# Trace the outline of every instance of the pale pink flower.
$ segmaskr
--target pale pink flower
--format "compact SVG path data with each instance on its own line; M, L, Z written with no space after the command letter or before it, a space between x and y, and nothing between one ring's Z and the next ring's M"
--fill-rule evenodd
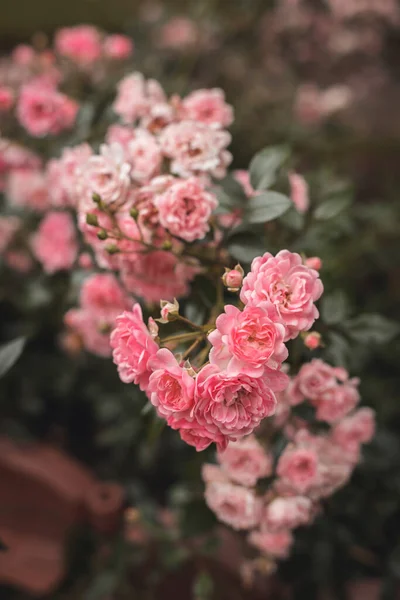
M248 538L248 542L263 553L282 559L287 558L294 540L291 532L287 530L283 530L274 532L256 530L256 531L251 532Z
M78 179L80 172L83 167L93 153L89 145L85 143L71 148L64 148L60 159L51 159L46 166L46 182L51 204L58 207L71 206L75 206L77 202L79 194Z
M17 117L22 126L27 130L30 135L37 137L42 137L50 134L56 135L67 129L70 129L74 124L78 110L78 105L75 101L58 91L52 86L33 81L23 86L20 93L17 104Z
M107 204L119 203L125 201L130 184L130 165L125 161L122 149L119 145L108 146L103 144L100 149L100 155L91 155L81 170L81 183L82 187L85 192L86 200L84 207L90 208L95 206L92 200L92 196L94 193L98 194L103 202Z
M207 448L210 444L215 443L220 451L222 451L227 447L228 441L226 437L215 428L205 427L192 418L188 418L174 419L172 415L167 423L174 429L178 429L182 440L189 445L195 447L196 451L199 452Z
M277 531L291 529L310 523L313 515L313 505L311 501L308 497L298 496L292 496L288 497L278 497L272 500L265 508L262 524L262 529L265 527L267 531Z
M11 56L13 62L18 65L23 66L30 65L34 60L36 55L34 50L31 46L24 44L19 44L13 49Z
M189 414L194 404L194 395L195 381L186 368L179 365L174 355L167 348L162 348L152 357L148 360L148 367L152 372L149 382L147 393L151 402L157 409L158 414L166 419L171 416L176 419Z
M162 26L157 35L156 42L159 46L164 48L179 49L194 45L198 41L199 35L199 30L197 24L191 19L181 16L177 16L168 20L166 24Z
M174 320L174 316L178 315L180 310L179 304L175 298L173 303L163 300L160 301L160 305L161 311L160 309L161 318L157 320L162 323L167 323L171 320Z
M291 172L293 173L289 173L290 194L292 201L296 208L299 213L303 213L307 212L310 203L309 196L309 187L304 177L296 173Z
M209 221L212 211L217 207L217 201L214 195L206 192L199 179L195 177L190 177L189 179L176 181L162 194L156 196L154 202L159 212L159 220L162 226L164 227L174 235L189 242L203 238L209 230Z
M319 314L314 302L319 299L323 291L323 287L318 272L303 265L301 256L296 253L292 253L287 250L282 250L275 257L269 253L265 253L262 257L258 257L253 260L250 273L244 279L240 297L244 304L257 305L264 300L267 300L275 305L287 329L286 339L295 338L300 331L309 330Z
M71 268L76 260L78 248L77 243L75 229L71 216L67 213L61 212L48 212L41 222L37 231L32 240L32 249L35 256L42 265L46 273L52 274L57 271Z
M254 527L259 523L261 515L261 502L252 491L246 488L228 483L220 482L215 481L206 486L205 497L206 502L209 507L216 515L218 519L236 530L250 529Z
M194 91L185 98L182 103L183 112L186 119L203 123L217 129L228 127L233 121L233 108L225 102L225 94L221 89L215 88L213 89L202 89Z
M251 487L255 486L258 480L264 477L271 475L273 466L273 459L271 455L267 453L254 436L252 435L235 442L230 442L226 450L218 454L218 460L224 473L234 482L247 487Z
M137 295L149 302L159 302L161 298L170 299L187 295L189 291L189 283L198 271L198 266L182 262L173 254L166 251L158 250L127 257L122 257L121 264L121 274L122 280L127 289Z
M9 245L13 238L15 234L21 226L22 222L20 218L15 216L7 216L1 217L0 215L0 254L2 254Z
M142 311L140 305L136 303L130 312L126 311L121 314L116 320L117 325L111 335L110 342L113 349L113 359L118 368L119 376L124 383L135 383L143 390L147 389L151 372L148 366L148 362L151 357L155 355L159 348L150 333L143 320Z
M216 319L216 329L209 334L208 339L213 346L210 352L210 362L222 369L226 369L228 375L236 376L241 373L255 378L263 375L266 367L278 369L289 354L283 342L285 335L285 326L279 322L279 316L274 306L268 302L262 302L257 306L246 306L243 311L232 305L225 305L223 314Z
M93 261L91 255L87 252L81 253L78 259L78 263L81 269L88 270L92 268L93 268Z
M161 149L166 156L171 159L171 171L180 176L185 177L195 174L208 173L218 178L224 177L227 168L231 161L231 155L226 149L232 139L227 131L214 130L204 124L193 121L181 121L183 122L169 124L161 133L160 138Z
M6 194L11 204L17 206L26 207L38 211L43 211L49 206L48 189L47 191L46 180L43 172L35 169L14 169L9 176L7 183Z
M13 90L9 87L8 86L0 85L0 113L4 112L8 112L12 107L14 103L14 94Z
M206 483L218 482L222 482L229 483L229 478L225 472L220 466L212 464L203 464L201 472L203 481Z
M331 423L336 422L344 417L354 409L360 400L359 394L355 384L350 382L339 385L337 385L327 390L316 400L312 402L316 407L316 415L317 419Z
M88 25L80 25L72 27L60 29L56 34L54 42L55 50L61 55L67 57L76 63L82 66L87 66L91 64L95 61L100 58L102 50L101 37L99 32L95 27Z
M332 433L332 440L336 443L345 451L349 453L354 453L357 455L360 444L368 443L374 435L375 429L375 413L371 408L366 407L356 410L353 414L346 417L336 425L334 427Z
M292 405L298 404L306 398L312 401L316 401L328 390L336 386L336 378L334 369L330 365L319 359L313 359L312 361L303 365L302 366L297 376L293 379L289 385L288 390L291 400Z
M130 174L132 179L141 184L144 184L157 175L160 174L162 162L162 156L160 148L154 136L142 129L136 129L133 138L128 142L125 154L125 159L131 166L131 170Z
M0 138L0 175L16 169L33 169L37 170L41 168L42 162L39 156L26 148L4 138Z
M114 34L112 35L108 35L104 41L103 46L103 51L106 57L111 59L118 60L125 60L133 55L134 45L130 38L124 35L120 34Z
M310 448L300 448L288 446L280 457L277 466L277 474L283 482L289 485L291 489L301 494L305 494L317 482L319 474L318 465L318 456L315 450Z
M241 374L231 376L225 372L221 372L216 365L209 364L202 368L196 377L196 402L194 416L198 423L213 431L217 430L232 440L238 439L253 432L263 419L273 414L276 406L276 399L270 385L279 386L279 382L274 378L270 379L263 377L254 378Z
M163 104L167 101L164 92L159 84L154 80L145 80L142 74L136 72L123 78L118 84L117 95L113 105L114 112L122 118L125 123L133 123L138 119L148 115L152 106L159 103Z
M250 198L254 196L258 193L251 184L249 171L241 169L242 170L237 170L233 171L233 175L235 179L242 187L247 197Z

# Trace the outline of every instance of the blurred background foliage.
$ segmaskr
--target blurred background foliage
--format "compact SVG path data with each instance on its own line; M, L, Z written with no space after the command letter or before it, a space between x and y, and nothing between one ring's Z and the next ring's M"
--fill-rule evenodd
M22 439L30 438L51 441L93 469L100 478L119 480L127 490L127 504L137 507L157 543L157 549L148 541L127 546L121 534L105 542L82 530L72 542L69 577L52 599L154 598L222 598L268 597L266 589L275 598L376 598L395 599L400 569L400 390L398 321L400 294L400 202L400 139L399 100L400 28L394 20L366 20L382 41L378 52L357 52L339 57L328 51L328 40L314 24L277 33L268 16L280 3L266 0L208 0L155 3L136 0L72 0L63 3L45 0L1 0L0 33L3 51L39 32L50 36L55 28L84 22L133 35L136 47L134 68L160 80L169 92L183 93L199 87L223 87L236 113L231 150L236 168L246 168L253 154L268 144L285 143L292 147L295 166L309 181L315 219L304 228L287 216L288 244L310 256L321 256L326 294L322 306L323 356L360 376L363 402L377 410L378 432L349 485L325 504L323 517L298 535L294 553L279 569L278 578L256 592L240 591L234 573L213 563L213 547L196 548L179 544L163 522L159 507L178 506L183 534L190 539L215 526L212 516L203 504L199 470L206 455L198 456L172 433L160 430L150 414L142 414L144 400L136 390L121 383L112 362L84 354L67 357L59 345L62 316L68 306L68 273L27 282L6 271L1 274L0 321L2 341L27 334L28 341L21 359L0 382L1 432ZM304 125L295 116L296 93L305 82L326 88L332 85L353 85L354 101L337 117ZM175 49L159 47L160 27L174 15L189 17L205 33L194 47ZM361 579L370 580L369 597L348 584ZM0 598L15 600L28 597L7 587L0 591ZM337 184L343 201L330 210L329 195ZM309 1L309 5L323 11L327 3ZM353 19L350 28L367 27ZM105 554L97 551L103 543L109 548ZM199 294L203 293L204 283L198 280Z

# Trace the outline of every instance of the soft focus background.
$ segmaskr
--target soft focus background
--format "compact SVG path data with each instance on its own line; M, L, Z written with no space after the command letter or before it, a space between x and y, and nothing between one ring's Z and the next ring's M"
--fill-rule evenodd
M27 294L22 281L2 279L0 290L1 341L29 332L28 346L19 361L0 383L0 431L19 439L39 439L54 444L63 451L62 457L38 457L39 468L45 469L66 498L83 485L83 476L62 462L73 456L91 472L90 478L118 481L126 488L129 505L137 506L159 542L154 550L131 510L116 534L90 527L102 510L96 505L89 520L74 527L66 539L61 521L79 523L59 501L41 500L21 483L16 496L33 494L35 510L31 515L21 514L21 536L32 530L39 540L32 552L32 564L23 566L41 576L41 568L56 559L43 542L47 535L59 535L60 547L68 544L67 577L49 599L196 598L275 598L376 600L397 598L400 567L400 397L398 316L400 295L400 167L400 4L395 0L213 0L184 1L78 0L59 2L44 0L0 0L0 47L4 51L33 38L39 44L58 27L89 22L110 31L131 35L135 42L134 68L160 80L169 93L183 93L199 87L222 87L235 110L232 150L236 168L246 168L254 153L268 144L291 143L300 171L309 181L312 198L318 198L331 180L343 182L345 213L327 215L298 243L302 252L322 257L326 295L323 318L333 326L329 341L331 356L361 378L362 401L377 410L378 432L349 485L326 503L324 516L304 532L299 532L294 553L273 578L264 581L252 592L240 586L237 577L239 552L227 538L198 558L195 551L205 531L214 524L207 508L187 491L199 478L201 458L167 432L158 435L154 423L146 423L129 390L119 380L112 362L87 355L67 358L58 346L65 282L63 275L40 282ZM182 527L190 541L186 547L162 539L162 530L169 527L167 504L182 506ZM30 599L30 594L1 585L2 553L0 549L0 599ZM0 497L17 482L0 479ZM340 324L351 319L350 337L342 333ZM45 559L35 565L36 547L40 547ZM371 322L359 313L383 315Z

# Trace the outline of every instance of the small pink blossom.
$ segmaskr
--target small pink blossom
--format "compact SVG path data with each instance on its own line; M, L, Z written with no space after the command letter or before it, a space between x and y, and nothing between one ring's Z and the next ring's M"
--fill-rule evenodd
M250 178L250 174L248 170L236 170L232 172L235 179L242 187L247 197L250 198L254 196L258 193L251 184Z
M327 391L336 386L336 378L334 369L330 365L319 359L313 359L312 361L303 365L302 366L297 376L293 379L288 388L292 405L298 404L306 398L312 401L316 401Z
M359 402L360 398L356 385L350 382L339 385L337 385L327 390L317 399L312 402L316 407L316 415L317 419L331 423L336 422L344 417L354 409Z
M304 344L308 349L313 350L317 349L321 344L321 335L317 332L314 331L309 333L304 337Z
M203 89L197 90L188 95L182 102L182 106L185 117L189 120L200 122L217 129L228 127L233 121L233 108L225 102L225 97L224 92L220 89L215 88L213 89Z
M168 125L162 132L160 136L161 149L167 157L171 159L171 171L182 177L187 177L194 174L208 173L218 178L224 177L227 168L231 161L231 155L226 149L232 139L227 131L214 130L202 123L186 120L181 122Z
M309 196L309 188L307 183L305 179L300 175L296 173L289 173L289 180L291 191L290 193L292 201L299 213L303 213L307 212L310 203Z
M179 304L175 298L173 303L163 300L160 301L160 305L161 311L160 310L161 318L157 320L162 323L167 323L171 320L174 320L179 313Z
M70 129L74 124L78 110L78 105L75 101L48 85L33 81L23 86L18 99L17 108L17 113L18 119L22 126L27 130L30 135L37 137L42 137L48 135L56 135L67 129Z
M221 467L217 465L211 464L202 464L202 478L205 483L220 482L228 483L229 479L227 475Z
M149 114L152 106L166 103L166 97L160 85L154 80L145 80L142 74L136 72L127 76L119 82L117 90L117 96L114 102L113 107L115 113L121 117L125 123L133 124L136 120L144 117Z
M282 530L293 529L299 526L310 523L313 515L313 505L309 498L302 496L292 496L288 497L278 497L271 501L266 507L265 512L263 517L262 528L265 527L267 531L273 532Z
M128 311L123 312L116 320L116 327L111 335L110 342L113 349L113 359L118 368L119 376L124 383L134 383L140 386L141 390L147 390L151 372L148 366L149 359L157 353L159 347L154 340L144 322L140 305L136 303L130 312Z
M32 249L35 256L41 263L46 273L52 274L57 271L71 268L76 259L78 250L75 229L71 216L67 213L59 212L49 212L45 216L32 240Z
M367 443L372 439L375 431L375 413L371 408L365 407L356 411L339 422L333 429L332 438L344 451L357 454L359 445Z
M115 60L125 60L133 55L134 46L132 40L128 37L124 35L120 34L108 35L104 41L103 47L103 51L106 57Z
M79 194L78 178L83 167L93 153L89 145L85 143L71 148L65 147L59 159L51 159L46 166L46 181L51 204L57 207L72 206L76 206Z
M194 416L198 423L213 431L217 430L225 436L233 440L238 439L253 432L263 419L273 414L276 406L276 399L270 385L278 385L275 379L269 380L265 377L253 378L243 374L232 376L225 372L219 370L217 366L209 364L201 369L196 378L196 401Z
M95 61L100 58L102 50L101 39L100 33L95 27L88 25L78 25L78 26L60 29L57 33L55 38L54 45L57 52L61 55L67 57L81 66L87 66L91 64Z
M259 531L258 530L250 533L248 540L251 545L255 547L263 553L282 559L287 558L294 540L291 532L287 530L283 530L275 532L263 531Z
M16 64L22 66L26 66L31 64L34 60L36 55L34 50L31 46L24 44L18 44L14 49L11 55L12 61Z
M155 406L159 415L167 419L171 416L176 420L190 412L194 404L194 395L195 381L186 368L179 365L174 355L167 348L162 348L152 357L148 360L148 366L152 373L150 377L147 393L153 406Z
M103 202L107 204L111 204L125 201L130 183L130 179L129 175L131 168L129 164L125 161L121 146L116 145L108 146L104 144L101 146L99 155L90 156L86 163L81 170L81 184L86 196L85 206L90 208L95 206L92 200L93 193L98 194Z
M224 473L234 482L247 487L251 487L255 486L258 480L264 477L271 475L273 464L272 456L266 452L253 435L252 435L235 442L230 442L226 450L218 454L218 460Z
M156 42L159 46L164 48L179 49L194 45L198 41L199 33L198 27L194 21L186 17L177 16L172 18L162 27L158 33Z
M121 276L126 288L149 302L159 302L162 297L171 300L175 297L181 297L187 295L189 291L189 283L198 271L198 266L180 262L176 256L166 251L159 250L125 257L121 259Z
M14 94L13 90L9 87L8 86L0 85L0 113L4 112L8 112L12 107L14 103Z
M318 257L310 257L305 259L304 264L308 267L317 271L321 270L322 266L322 260Z
M7 196L12 204L16 206L26 207L36 211L44 211L49 205L49 200L45 177L42 171L34 169L14 169L11 173L8 179L6 191Z
M203 239L206 234L209 230L209 221L212 211L217 207L217 199L211 194L206 192L200 181L195 177L191 177L185 180L178 180L171 185L164 193L156 197L155 202L159 212L159 218L161 225L174 235L189 242L192 242L197 239Z
M277 466L277 475L295 491L301 494L306 494L309 489L314 486L318 478L318 456L314 449L308 448L299 448L288 446L279 459Z
M257 306L246 306L243 311L232 305L226 305L224 314L220 315L216 321L216 329L209 334L208 338L212 346L210 353L210 362L222 369L226 369L228 375L236 376L241 373L253 377L258 377L262 375L267 367L277 370L288 355L287 349L283 342L285 335L285 326L279 322L279 316L274 306L267 302L262 302Z
M317 271L309 268L302 264L302 259L299 254L290 252L282 249L275 257L269 253L265 253L262 257L258 257L253 260L250 273L244 279L240 297L244 304L258 305L262 300L267 300L275 305L287 329L286 339L295 338L300 331L309 330L319 314L314 302L319 299L323 291L323 286Z
M220 482L214 482L206 485L205 498L206 502L209 507L216 515L218 519L236 530L250 529L254 527L259 523L261 514L261 501L255 496L253 492L246 488L228 483Z
M139 183L144 184L161 172L162 156L160 148L154 136L142 129L136 129L134 135L127 145L127 149L125 153L125 159L131 166L131 175L132 179Z
M222 278L224 284L228 289L230 291L234 292L239 290L242 284L243 279L244 275L244 271L240 265L236 265L235 269L226 269L226 270Z

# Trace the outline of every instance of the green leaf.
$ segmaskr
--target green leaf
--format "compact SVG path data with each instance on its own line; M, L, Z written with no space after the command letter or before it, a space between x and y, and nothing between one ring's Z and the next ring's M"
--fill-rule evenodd
M367 344L371 343L380 344L386 343L390 341L399 334L400 328L398 324L378 314L363 314L356 318L345 322L344 325L349 336L355 341L359 343Z
M219 204L218 208L220 209L231 210L235 208L242 207L247 203L247 198L241 185L231 176L228 176L222 180L219 185L212 188L212 191L217 198Z
M287 159L289 155L289 149L285 146L277 146L266 148L254 156L249 166L250 180L252 186L258 190L263 190L267 189L275 182L278 169L280 168Z
M0 377L2 377L16 362L22 353L25 344L26 338L20 337L0 347Z
M247 233L241 233L234 236L230 239L228 246L228 250L232 257L240 262L249 263L257 256L263 255L266 250L265 243L258 237L253 234Z
M351 198L348 196L343 196L341 197L335 197L328 200L319 205L314 212L314 216L316 220L322 221L331 219L339 215L343 211L350 206L351 202Z
M330 325L340 323L344 321L347 318L349 310L348 303L346 296L341 290L336 290L336 291L324 296L321 301L321 316L325 323Z
M268 222L277 218L284 214L292 205L292 201L286 196L277 192L266 192L252 198L248 201L246 213L245 217L248 223L263 223Z
M212 598L214 590L214 585L213 581L208 572L204 571L199 573L194 581L193 586L193 600L209 600Z

